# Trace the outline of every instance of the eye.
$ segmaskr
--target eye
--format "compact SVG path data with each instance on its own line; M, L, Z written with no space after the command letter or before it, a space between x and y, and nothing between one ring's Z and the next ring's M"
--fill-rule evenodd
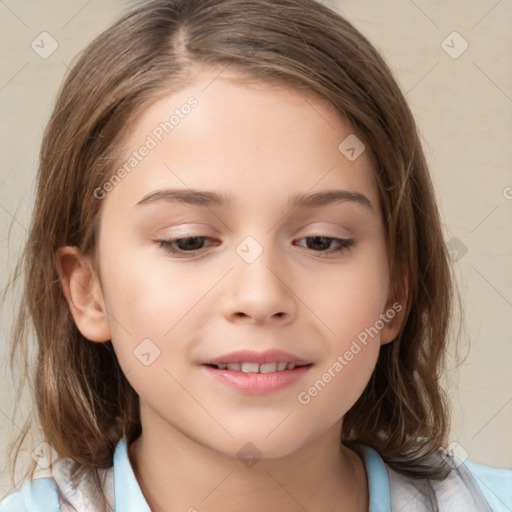
M306 247L315 251L313 252L328 253L326 254L337 253L341 253L350 249L355 243L355 239L344 239L332 237L322 236L312 236L301 239L302 240L310 241L310 243L306 242ZM327 250L334 241L335 247L334 249ZM319 248L319 250L314 249L312 247Z
M204 248L204 240L216 241L212 238L203 236L194 236L192 237L187 237L164 240L156 240L159 246L169 253L185 257L191 257ZM320 236L310 236L299 240L306 240L306 248L310 249L322 255L324 254L341 253L350 249L355 243L355 239L344 239L332 237ZM335 248L330 247L334 242Z
M203 244L205 240L213 240L213 238L201 236L194 236L192 237L187 237L165 240L157 240L156 242L167 252L174 254L183 255L185 258L188 252L192 257L195 252L199 251L204 248Z

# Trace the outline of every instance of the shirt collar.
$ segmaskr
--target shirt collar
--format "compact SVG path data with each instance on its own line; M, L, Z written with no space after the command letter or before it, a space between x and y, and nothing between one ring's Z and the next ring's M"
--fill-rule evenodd
M359 445L359 451L363 460L367 474L369 491L369 512L392 512L391 503L391 497L389 479L386 467L382 459L376 450L364 445Z
M118 444L114 453L113 461L114 477L114 485L115 507L114 512L151 512L151 511L143 495L130 462L128 455L126 438L123 438Z
M114 478L115 512L151 512L141 490L128 457L126 438L123 438L118 444L115 451L113 461ZM384 463L378 452L367 446L360 446L360 451L366 470L369 488L369 512L391 512L391 499L388 474Z

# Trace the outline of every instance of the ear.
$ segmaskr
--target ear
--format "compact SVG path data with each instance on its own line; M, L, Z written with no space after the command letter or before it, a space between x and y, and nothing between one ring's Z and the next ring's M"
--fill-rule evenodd
M391 290L382 316L385 325L381 332L381 345L392 342L398 335L404 324L407 310L407 306L409 287L409 282L407 269L403 267L397 273L394 281L391 286Z
M93 342L103 342L111 340L111 335L100 281L89 258L81 254L76 247L65 246L58 249L55 254L57 267L63 291L71 313L78 328L84 337Z

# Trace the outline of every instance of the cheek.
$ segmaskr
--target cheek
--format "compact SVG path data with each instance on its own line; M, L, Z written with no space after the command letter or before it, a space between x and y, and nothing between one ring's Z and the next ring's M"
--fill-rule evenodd
M353 356L349 362L341 353L341 358L335 357L322 367L310 381L305 383L303 388L298 392L297 399L298 415L305 425L311 424L311 418L316 418L311 428L319 435L326 429L338 421L349 411L362 394L370 378L376 363L378 355L378 347L373 346L368 348L361 347L361 351Z
M374 254L370 254L365 257L355 258L346 264L338 266L334 265L322 274L316 274L314 279L310 278L301 291L302 295L307 298L306 302L316 316L321 319L327 336L342 348L344 343L356 337L361 332L374 325L384 311L389 293L389 275L385 255L377 250Z
M199 279L191 279L184 277L184 270L178 265L173 266L165 265L156 266L153 261L135 252L131 255L126 255L118 261L106 261L104 268L105 277L106 302L112 315L130 332L145 336L162 336L170 330L193 306L204 291L208 283L204 283Z
M181 354L190 342L191 333L184 332L186 328L192 325L197 329L199 312L203 312L204 304L198 302L214 283L214 275L207 279L186 278L183 271L177 264L171 272L169 265L165 268L157 267L146 258L136 258L137 254L129 256L125 255L118 260L105 258L102 263L103 283L105 302L108 312L113 345L118 359L126 374L132 373L132 378L140 373L142 363L154 360L150 367L154 369Z
M371 376L378 358L380 347L380 334L384 325L380 317L385 311L389 290L389 277L385 253L377 249L373 252L369 251L351 264L337 268L335 272L318 282L308 295L308 304L315 304L315 313L322 321L323 326L318 336L318 340L323 340L325 356L319 364L316 371L302 388L302 395L297 396L299 403L308 409L309 413L327 414L332 421L344 414L359 398Z
M346 285L353 285L353 288L346 287L347 293L342 290L333 291L332 295L326 294L322 300L326 307L319 314L328 319L328 328L318 338L324 347L324 354L315 371L303 385L296 399L310 416L322 415L327 424L335 422L351 408L363 392L373 372L379 355L381 323L380 317L385 299L385 288L380 289L371 278L367 283L354 275L345 281ZM372 278L372 273L365 276Z
M135 262L133 258L126 258L122 263L114 265L105 265L105 294L112 336L112 343L118 360L123 372L139 396L151 402L155 407L162 403L174 403L175 407L181 399L187 403L186 396L170 375L182 380L180 373L185 370L184 361L194 338L190 331L191 321L197 328L197 323L192 320L202 308L201 304L196 305L199 299L205 292L206 283L185 279L176 272L164 274L153 266L143 262ZM176 361L181 362L178 366L179 372L176 371Z

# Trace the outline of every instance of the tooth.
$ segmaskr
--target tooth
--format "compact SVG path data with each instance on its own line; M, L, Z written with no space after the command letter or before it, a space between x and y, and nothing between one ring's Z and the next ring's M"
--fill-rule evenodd
M292 363L288 363L287 366L287 368L285 369L289 370L294 369L296 366L296 364Z
M258 373L259 371L259 365L258 363L244 362L246 363L242 363L241 368L240 368L242 372L249 373Z
M219 364L217 365L216 365L218 369L224 370L228 368L228 365L226 364Z
M241 367L242 366L238 363L231 363L227 364L227 369L233 371L240 371Z
M287 363L285 362L279 362L277 365L277 371L281 371L286 369L287 367Z
M260 365L260 373L268 373L275 372L277 369L277 363L266 363L268 364L264 364Z

